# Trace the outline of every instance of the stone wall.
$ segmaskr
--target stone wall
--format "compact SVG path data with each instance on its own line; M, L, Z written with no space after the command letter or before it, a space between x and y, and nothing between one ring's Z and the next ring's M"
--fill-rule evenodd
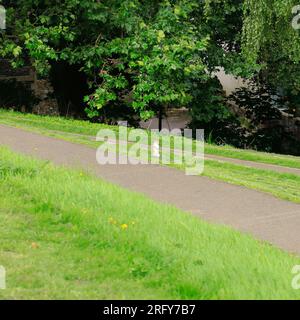
M46 79L36 79L33 84L33 91L40 102L34 106L33 109L33 113L35 113L41 115L59 115L58 105L56 99L52 96L54 96L54 90L50 82Z
M33 92L34 96L37 98L38 102L37 104L33 106L33 112L38 114L45 115L58 115L59 113L58 105L56 100L54 97L54 91L52 87L50 82L46 79L38 79L37 75L33 67L29 66L25 66L17 69L12 68L7 60L3 59L0 59L0 81L16 80L17 82L21 82L26 87Z
M35 76L33 68L29 66L25 66L17 69L12 68L7 60L3 59L0 59L0 80L3 80L16 79L19 81L21 81L34 82L35 78Z

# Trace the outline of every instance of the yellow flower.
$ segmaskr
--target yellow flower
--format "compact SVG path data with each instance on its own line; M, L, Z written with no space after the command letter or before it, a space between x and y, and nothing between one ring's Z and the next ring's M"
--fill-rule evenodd
M121 227L122 230L127 230L128 229L128 225L126 224L122 224Z

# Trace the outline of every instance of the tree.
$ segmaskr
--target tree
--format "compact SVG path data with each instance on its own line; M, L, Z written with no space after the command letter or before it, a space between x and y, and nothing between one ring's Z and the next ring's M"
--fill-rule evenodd
M252 66L253 74L258 76L259 81L265 83L270 84L289 100L290 106L290 112L296 115L300 113L299 95L300 89L300 39L299 30L294 29L292 23L295 18L298 11L294 0L255 0L257 1L246 0L244 8L243 50L243 55L248 65Z
M198 24L204 11L203 4L198 1L179 0L175 1L161 0L152 1L124 0L83 0L48 1L24 0L12 1L2 1L7 10L8 19L7 23L9 36L4 34L1 42L0 53L2 57L9 58L14 66L20 66L29 57L39 73L46 74L53 63L64 61L72 65L79 65L88 77L92 94L85 97L87 107L86 111L91 118L98 115L103 107L117 105L133 108L144 120L152 117L155 112L169 105L175 106L185 106L193 103L193 91L196 83L202 84L209 80L214 63L207 60L210 40L207 30Z

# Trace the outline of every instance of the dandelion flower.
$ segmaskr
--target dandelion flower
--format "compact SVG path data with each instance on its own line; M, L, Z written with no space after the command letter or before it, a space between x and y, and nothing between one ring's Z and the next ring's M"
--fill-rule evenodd
M121 227L122 230L127 230L128 229L128 225L126 224L122 224Z

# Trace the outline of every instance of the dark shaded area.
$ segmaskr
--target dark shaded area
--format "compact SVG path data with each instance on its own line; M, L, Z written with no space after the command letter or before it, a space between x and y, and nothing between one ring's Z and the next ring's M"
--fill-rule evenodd
M284 96L278 94L277 90L266 85L260 85L254 83L246 88L237 89L227 100L228 109L231 114L226 117L217 117L215 112L212 117L209 121L204 121L201 115L196 122L193 116L192 126L204 129L207 141L221 145L227 144L240 148L285 154L300 156L300 126L295 119L293 114L288 113L289 107Z
M34 94L31 88L31 83L19 82L14 79L10 80L0 80L0 104L1 108L13 109L13 110L25 112L32 112L32 109L35 104L38 103L38 99L34 95Z
M89 90L87 78L84 73L79 71L81 66L75 65L70 65L66 63L62 62L57 63L53 63L50 74L50 80L52 84L54 91L55 98L57 99L59 109L59 113L64 116L70 116L83 118L87 118L85 111L85 105L83 101L85 95L89 94Z

